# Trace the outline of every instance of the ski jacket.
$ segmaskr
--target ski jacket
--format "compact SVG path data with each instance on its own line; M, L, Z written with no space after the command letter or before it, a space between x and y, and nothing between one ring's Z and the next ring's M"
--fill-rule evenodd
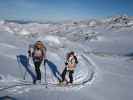
M44 52L43 49L40 49L34 48L34 50L32 54L33 60L36 61L42 61L45 55L44 56Z
M72 56L68 58L66 62L67 70L75 70L76 66L77 62L78 64L77 57L76 56Z
M30 48L29 48L28 52L30 57L34 58L33 59L33 61L43 61L41 60L45 59L46 53L46 48L42 42L37 42Z

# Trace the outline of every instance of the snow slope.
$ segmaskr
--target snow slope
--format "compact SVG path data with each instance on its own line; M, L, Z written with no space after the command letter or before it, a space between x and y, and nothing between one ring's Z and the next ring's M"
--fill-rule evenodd
M67 23L55 24L41 24L34 23L22 24L12 24L8 22L1 22L0 25L0 61L0 100L5 100L5 98L9 98L12 100L45 100L71 100L75 99L80 100L130 100L133 98L132 93L133 78L132 77L133 73L132 63L133 65L132 53L133 41L132 39L133 35L132 18L125 16L118 16L116 17L99 21L95 20L89 21L88 23L80 22ZM42 77L42 83L45 83L45 67L47 71L46 76L48 83L54 84L58 82L59 73L61 73L64 67L65 54L69 51L74 50L78 56L79 64L78 64L74 74L74 84L79 84L84 83L86 84L76 86L62 87L57 86L49 84L47 89L44 85L24 85L18 84L23 80L25 74L25 81L32 82L33 75L31 73L35 74L33 65L31 60L29 68L25 67L27 53L27 49L29 44L33 44L37 40L42 40L48 48L47 57L48 60L45 66L42 63L41 67ZM37 33L32 33L31 31L26 34L22 35L20 31L7 32L3 27L7 26L11 24L10 29L13 30L12 26L26 27L28 26L32 27L37 25L39 28L35 29ZM17 60L23 62L18 64ZM37 32L41 30L41 33Z

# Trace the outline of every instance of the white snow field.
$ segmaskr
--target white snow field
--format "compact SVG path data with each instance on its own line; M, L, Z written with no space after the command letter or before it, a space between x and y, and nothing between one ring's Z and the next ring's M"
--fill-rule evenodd
M126 16L117 16L102 20L74 21L63 22L57 23L42 23L34 22L23 23L23 24L18 21L0 21L0 100L132 100L133 96L133 88L132 90L133 84L133 46L133 18ZM38 84L36 85L30 84L35 76L34 66L30 58L30 66L27 66L27 50L29 44L34 44L36 40L41 40L46 45L47 49L47 61L46 66L42 63L41 67L42 79L42 84ZM65 55L70 51L75 51L79 62L76 68L74 75L74 86L63 86L55 85L58 83L58 79L64 67Z

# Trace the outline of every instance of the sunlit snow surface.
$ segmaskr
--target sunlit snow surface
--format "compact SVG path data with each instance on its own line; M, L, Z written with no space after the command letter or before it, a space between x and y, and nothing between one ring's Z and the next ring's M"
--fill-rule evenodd
M121 19L115 18L119 20L117 23L110 19L102 21L90 21L90 24L82 22L75 24L72 23L54 24L41 25L36 23L24 24L23 25L16 23L12 24L8 22L6 23L1 21L0 26L0 62L0 100L5 98L9 98L12 100L75 100L121 100L132 100L133 96L132 94L133 78L133 57L132 59L133 53L133 29L131 17L126 25L122 18ZM63 87L49 84L46 89L46 85L19 85L22 81L25 74L25 82L32 82L32 78L30 74L26 70L23 64L18 64L17 57L26 57L27 53L28 45L33 43L37 40L42 40L45 44L47 48L47 57L48 61L45 67L42 63L41 67L42 77L42 83L45 83L45 68L46 66L46 74L47 82L53 84L58 83L57 79L54 74L50 64L52 64L60 74L63 70L64 66L65 57L68 51L75 50L78 57L79 62L75 71L74 76L74 84L80 84L76 86L67 86ZM30 60L30 65L29 70L35 74L34 69L34 65L32 64L32 60ZM42 33L32 33L33 29ZM5 30L5 27L10 27L10 31ZM23 26L23 30L27 30L26 31L26 35L24 31L20 31ZM14 30L14 26L16 29L16 25L18 29ZM83 81L86 84L81 84ZM31 30L25 29L27 27ZM38 26L34 28L33 26ZM24 34L20 33L24 32Z

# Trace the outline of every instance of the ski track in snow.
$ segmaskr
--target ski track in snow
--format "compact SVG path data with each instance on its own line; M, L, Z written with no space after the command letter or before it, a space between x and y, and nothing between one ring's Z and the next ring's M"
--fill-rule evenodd
M75 90L79 90L84 87L86 87L86 85L91 85L94 80L96 72L95 71L93 67L95 67L94 64L91 63L88 59L89 58L87 58L83 55L81 55L82 57L86 62L88 66L85 67L87 67L92 66L91 70L93 71L89 71L90 69L88 68L88 74L85 76L79 77L78 80L81 80L77 83L73 83L78 85L71 86L67 86L63 87L63 86L54 85L54 83L50 84L48 84L48 89L51 90L56 91L54 90L58 91L56 90L61 91L68 91ZM42 85L38 86L39 85L33 85L31 84L27 85L19 84L19 80L18 83L17 83L14 85L9 86L5 86L5 87L0 89L0 91L4 91L5 90L11 93L16 94L16 93L19 94L25 92L27 92L27 88L28 90L28 91L36 89L44 89L46 85ZM21 81L20 82L21 84Z

